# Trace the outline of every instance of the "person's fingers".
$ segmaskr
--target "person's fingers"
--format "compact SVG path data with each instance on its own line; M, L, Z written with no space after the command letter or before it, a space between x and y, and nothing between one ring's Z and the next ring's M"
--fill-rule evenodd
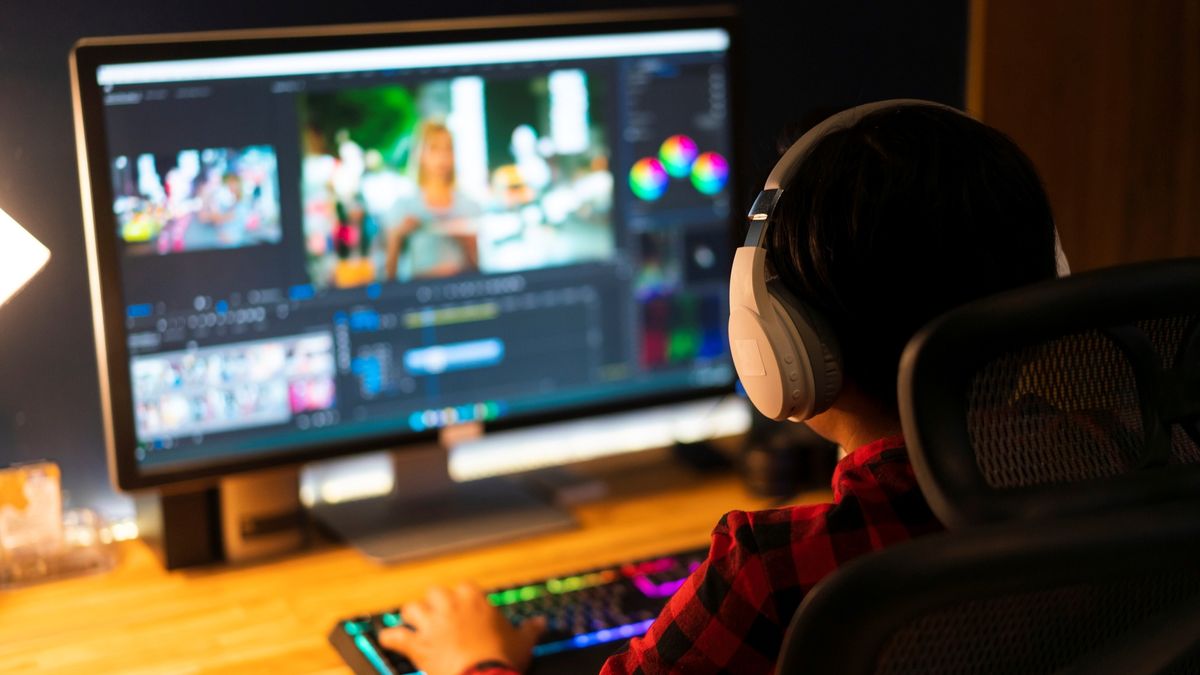
M469 581L463 581L456 585L454 590L460 597L472 597L482 595L482 592L479 586L473 582Z
M411 642L414 637L414 632L408 628L400 627L394 628L386 628L378 632L378 639L381 645L388 649L407 655Z
M423 601L415 601L404 604L400 609L404 623L416 630L420 630L421 626L425 625L430 613L428 605Z
M540 635L545 631L547 624L545 616L534 616L522 622L518 629L519 634L531 645L535 644Z
M458 601L465 607L472 607L477 610L481 609L485 609L490 607L482 590L475 584L471 582L462 582L457 585L453 591Z
M447 589L441 586L432 588L427 592L426 603L432 613L441 614L445 614L450 608L454 600Z

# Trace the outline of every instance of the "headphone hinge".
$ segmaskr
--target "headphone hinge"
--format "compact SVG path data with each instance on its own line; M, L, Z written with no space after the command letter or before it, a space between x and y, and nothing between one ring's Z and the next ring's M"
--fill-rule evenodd
M765 248L765 237L774 209L784 189L764 189L755 200L747 216L748 228L744 246Z

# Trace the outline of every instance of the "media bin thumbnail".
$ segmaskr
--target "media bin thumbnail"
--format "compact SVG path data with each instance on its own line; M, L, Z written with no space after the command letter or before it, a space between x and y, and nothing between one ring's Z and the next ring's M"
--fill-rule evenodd
M134 357L131 364L137 433L140 442L144 442L287 423L297 414L333 408L336 400L333 340L329 332L316 332L297 336L267 339Z
M310 280L317 287L349 287L382 281L524 271L613 258L615 245L612 222L613 178L609 168L609 129L602 116L606 79L581 69L564 69L522 77L463 77L307 94L300 98L304 155L302 171L303 217Z
M281 237L278 167L274 149L266 144L239 148L184 149L176 153L144 153L133 156L118 156L113 161L114 212L120 238L128 255L170 254L204 250L238 248L263 244L277 244Z

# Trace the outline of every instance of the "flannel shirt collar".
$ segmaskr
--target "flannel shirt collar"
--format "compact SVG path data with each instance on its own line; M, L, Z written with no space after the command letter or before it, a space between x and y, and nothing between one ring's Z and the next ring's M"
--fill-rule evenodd
M832 480L833 497L835 502L840 502L843 494L848 484L862 480L864 473L861 469L866 465L874 461L886 451L905 447L905 441L902 434L882 438L862 446L855 450L839 461L834 470Z

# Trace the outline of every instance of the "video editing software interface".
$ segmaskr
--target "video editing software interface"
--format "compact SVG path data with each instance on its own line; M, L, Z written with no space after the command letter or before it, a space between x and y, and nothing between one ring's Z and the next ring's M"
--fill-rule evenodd
M732 188L727 33L721 29L689 29L101 65L99 70L128 344L139 466L146 472L290 450L312 444L427 431L443 426L725 385L733 381L725 334Z

